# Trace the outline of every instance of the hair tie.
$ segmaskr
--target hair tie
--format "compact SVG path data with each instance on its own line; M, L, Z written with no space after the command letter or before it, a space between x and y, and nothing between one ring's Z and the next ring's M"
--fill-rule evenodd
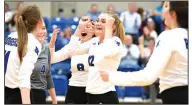
M22 19L22 16L19 16L19 19Z

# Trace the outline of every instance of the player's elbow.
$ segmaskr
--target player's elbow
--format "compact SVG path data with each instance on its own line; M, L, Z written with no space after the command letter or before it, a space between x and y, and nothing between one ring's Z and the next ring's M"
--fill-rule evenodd
M153 83L157 80L152 77L147 77L149 78L144 79L143 83L140 83L144 85L142 86L148 86L153 84Z
M30 89L31 87L30 78L21 78L19 83L19 87L20 89L25 88L26 88Z
M30 72L22 72L24 73L20 73L19 78L19 88L29 88L30 89L31 88L31 84L30 80L31 74Z

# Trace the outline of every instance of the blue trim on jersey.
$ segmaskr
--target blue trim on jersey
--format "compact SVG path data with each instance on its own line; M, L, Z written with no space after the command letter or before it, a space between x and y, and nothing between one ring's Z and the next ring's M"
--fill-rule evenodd
M6 51L5 49L5 56L4 63L5 61L4 66L5 67L4 69L5 73L7 69L7 64L9 59L10 51Z
M14 38L9 37L5 38L5 45L13 46L17 47L18 42L17 38Z
M160 40L159 40L156 46L157 48L159 46Z
M35 51L38 56L39 50L36 46Z

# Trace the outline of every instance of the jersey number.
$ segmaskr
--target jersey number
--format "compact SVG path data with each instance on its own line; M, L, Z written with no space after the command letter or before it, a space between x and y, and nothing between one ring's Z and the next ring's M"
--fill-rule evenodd
M184 41L185 41L186 49L188 49L188 39L185 38Z
M78 71L84 71L84 65L82 63L78 63L80 64L77 64L77 67Z
M40 72L42 72L44 74L46 70L45 69L45 65L43 65Z
M93 62L94 60L94 56L92 55L93 56L89 56L88 59L89 66L94 66Z
M8 60L9 59L10 51L6 51L5 49L5 57L4 61L6 62L4 64L5 70L4 70L6 73Z

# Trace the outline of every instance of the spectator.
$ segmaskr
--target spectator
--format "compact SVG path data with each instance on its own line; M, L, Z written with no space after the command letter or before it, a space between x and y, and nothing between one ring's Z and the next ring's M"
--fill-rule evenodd
M147 47L149 42L150 36L151 38L149 29L146 25L143 29L143 35L139 37L138 41L139 39L139 46Z
M147 47L141 46L139 46L140 52L140 60L142 61L140 61L143 66L144 67L145 67L153 51L155 44L155 39L151 37L149 39L148 46Z
M107 7L107 11L113 12L119 15L120 17L120 13L116 11L114 6L111 4L110 3Z
M120 17L120 18L124 25L126 34L132 35L133 37L133 42L134 44L138 44L138 41L137 40L139 36L139 29L141 25L141 16L137 13L136 9L137 11L136 4L134 3L130 3L128 7L129 10L128 11L122 12L121 16Z
M16 30L16 21L17 17L16 19L16 14L14 14L9 25L9 32L15 32Z
M147 21L147 25L150 32L150 36L154 38L156 41L158 34L157 36L157 32L155 30L155 23L152 18L148 18Z
M9 10L9 5L6 3L4 4L5 8L4 6L5 11L4 9L5 15L5 23L8 24L11 20L13 15L12 11Z
M115 12L115 7L111 4L110 3L107 7L107 11L114 12Z
M142 35L143 33L143 28L146 24L146 17L144 13L144 9L142 8L138 8L137 12L141 17L142 22L140 27L139 30L139 35Z
M154 12L152 12L152 17L153 15L156 25L156 31L159 35L164 29L164 25L162 15L162 9L164 1L163 1L160 6L158 6L156 7Z
M69 26L68 28L65 28L64 32L64 36L65 38L70 39L72 34L72 30Z
M125 57L122 57L120 65L120 69L122 67L130 68L134 68L138 69L139 68L138 63L138 61L140 53L139 49L137 45L133 44L133 40L131 35L126 35L125 40L125 46L127 54L126 52L124 56Z
M86 15L92 17L90 18L94 21L98 20L97 19L100 14L99 10L98 12L98 8L97 4L92 4L90 10L91 11L88 11Z
M5 19L5 31L9 31L9 30L8 26L11 21L13 14L13 12L9 10L9 6L6 2L4 5Z

